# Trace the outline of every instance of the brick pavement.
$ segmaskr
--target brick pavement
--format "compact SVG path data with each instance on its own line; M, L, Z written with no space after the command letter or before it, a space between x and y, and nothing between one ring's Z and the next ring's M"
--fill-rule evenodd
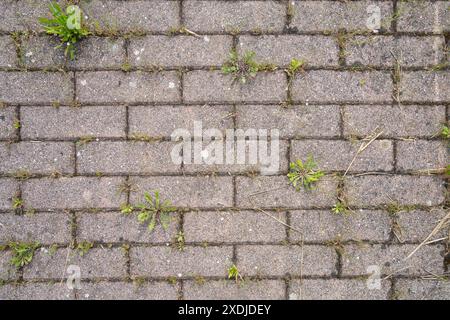
M66 62L61 50L53 50L56 40L42 33L36 18L47 15L47 1L27 0L0 1L0 211L0 299L450 299L448 277L450 252L448 224L406 262L402 260L415 249L449 212L448 178L441 171L449 164L449 141L438 133L448 121L450 106L449 56L450 22L449 1L298 1L96 0L79 2L95 34L77 44L77 60ZM213 128L226 135L227 129L279 129L279 171L266 175L261 164L205 164L173 163L170 152L177 143L169 138L176 128L192 130L196 121L201 121L204 129ZM137 220L138 210L127 216L121 212L122 204L142 202L143 193L155 190L177 207L167 231L158 225L151 234ZM241 55L252 50L258 62L277 67L260 73L243 86L219 70L233 49ZM293 189L286 178L289 162L305 158L311 153L326 176L310 191ZM9 264L14 251L7 245L11 241L40 243L31 263L18 269ZM69 264L81 267L81 288L69 290L65 283ZM381 14L380 28L375 32L367 29L368 9L376 6ZM283 71L293 58L306 60L305 68L292 79ZM342 177L364 140L378 130L383 132L357 157L346 175ZM379 288L369 289L367 279L376 266L382 280ZM332 213L333 205L344 199L351 212L345 216ZM227 278L227 269L234 263L243 277L237 284ZM80 255L80 244L92 243L92 248ZM23 205L13 208L13 199L22 199Z

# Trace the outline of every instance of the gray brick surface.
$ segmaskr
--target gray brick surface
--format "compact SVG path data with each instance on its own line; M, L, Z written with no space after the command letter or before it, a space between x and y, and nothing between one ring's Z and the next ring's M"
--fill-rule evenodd
M338 239L345 241L351 240L358 241L385 241L389 240L391 229L391 220L386 212L378 210L356 210L348 215L343 216L334 214L329 210L299 210L290 212L290 225L298 230L303 231L303 239L301 234L295 231L290 230L290 240L295 242L304 241L323 242L332 241Z
M215 128L223 132L227 129L232 129L234 125L233 122L233 110L232 106L206 105L200 106L138 106L129 108L129 128L130 134L137 133L145 134L151 137L170 137L176 129L184 129L189 131L192 138L194 135L194 121L201 122L203 129Z
M101 31L105 33L128 32L132 33L141 32L167 32L170 28L179 26L178 3L175 1L167 1L163 0L149 1L130 1L123 2L111 0L94 0L88 2L82 3L81 7L89 18L87 22Z
M56 179L51 178L39 179L32 179L23 183L22 188L22 196L26 206L36 209L67 209L98 208L118 208L121 203L125 202L124 195L119 192L120 185L126 180L120 177L105 177L101 178L93 177L74 177L70 178L64 177Z
M267 216L260 212L244 211L235 212L233 211L227 212L211 211L209 212L190 212L184 214L184 226L185 240L188 242L258 242L262 241L275 242L280 242L286 239L286 229L282 224ZM285 217L285 213L274 213L275 216L282 221L286 221Z
M345 247L342 262L342 269L343 275L367 275L374 271L367 270L368 266L378 266L382 275L387 275L393 273L397 275L408 275L412 276L425 275L429 272L436 274L443 274L443 253L444 249L441 245L424 246L413 255L409 260L404 260L418 245L405 245L401 246L395 245L388 246L382 245L350 245Z
M137 212L128 216L118 212L102 212L93 214L85 213L80 213L77 217L77 235L78 239L87 241L108 243L127 242L154 243L171 243L177 231L179 221L177 216L173 214L171 224L166 232L159 224L150 234L146 224L140 224L137 220Z
M312 106L293 106L290 108L283 108L277 105L241 105L237 106L236 117L237 128L245 130L251 128L274 129L279 129L281 138L300 137L336 137L340 135L339 125L340 119L339 106L320 106L316 105Z
M221 280L217 281L208 281L203 284L198 284L193 281L185 281L183 286L184 294L184 298L188 300L204 300L208 299L219 300L280 300L285 298L285 284L283 281L275 280L245 281L241 284L236 284L234 281Z
M276 208L280 207L295 208L309 208L329 206L334 205L336 197L336 191L337 183L330 177L318 183L315 190L306 191L303 189L297 192L293 186L288 185L288 180L286 176L266 177L261 177L252 178L246 177L236 177L237 204L239 207L260 208Z
M315 140L293 140L291 143L291 161L298 159L306 160L309 155L313 155L315 160L320 168L327 171L332 170L339 170L344 171L348 168L360 146L368 141L355 142L343 141ZM356 159L351 166L350 171L389 171L393 169L393 145L391 141L387 140L379 140L372 143Z
M419 243L425 240L431 233L445 215L445 210L439 209L434 209L428 212L420 210L415 210L408 212L406 211L400 212L396 218L401 231L401 239L402 241ZM442 228L432 239L442 238L446 236L446 229Z
M11 0L5 0L0 3L0 17L2 24L0 30L8 32L14 31L33 30L41 30L37 19L40 17L48 17L49 14L48 3L40 0L21 0L17 1Z
M69 290L65 284L55 283L26 283L18 285L11 284L0 286L0 299L3 300L72 300L75 298L73 290Z
M14 123L17 118L17 116L16 111L14 107L2 107L4 108L0 108L0 139L13 139L17 137L17 131L14 126Z
M296 77L293 83L292 96L295 101L308 102L358 102L362 101L375 103L380 102L391 101L392 89L392 81L390 73L379 71L361 72L318 70L313 71L309 71Z
M120 39L93 37L89 37L83 40L76 45L76 60L71 61L64 56L64 48L58 49L56 48L60 43L57 38L46 36L26 36L22 38L22 59L26 67L33 68L59 68L63 66L68 66L74 68L120 68L125 61L125 53L124 40Z
M0 172L6 174L13 174L19 171L25 171L31 173L35 173L48 174L54 172L58 172L66 174L70 174L74 172L74 149L73 144L62 142L52 143L54 142L19 142L21 143L8 144L4 143L0 144Z
M0 91L0 101L8 103L22 104L51 103L57 101L61 103L67 103L72 101L73 97L73 86L71 73L35 72L0 72L0 87L2 87L2 91Z
M411 170L442 169L448 164L448 143L444 141L437 141L415 140L413 141L399 141L397 144L397 166L398 170L406 171Z
M232 251L232 247L228 246L222 247L187 247L182 251L168 247L132 248L130 252L131 262L131 272L132 276L139 276L166 277L173 276L180 277L201 275L202 276L220 276L225 277L229 266L231 265Z
M234 32L249 31L274 32L283 30L286 7L281 3L274 1L263 2L259 1L214 2L208 1L185 1L183 5L184 22L187 28L194 31L205 32Z
M78 172L85 174L90 174L98 172L113 174L167 174L180 172L182 166L174 163L171 157L171 152L175 145L173 142L158 142L154 143L131 141L120 141L118 142L94 142L81 146L77 150L77 166Z
M191 67L214 66L219 66L228 59L228 55L232 48L232 36L213 35L200 37L188 36L177 36L173 37L167 36L149 36L142 38L131 39L128 51L130 59L130 64L138 66L153 66L170 67L187 66Z
M448 2L444 1L415 1L413 2L403 2L399 3L398 10L400 14L397 21L397 30L403 32L423 32L442 33L450 30L450 19L448 8Z
M387 36L375 36L371 37L357 36L350 40L346 48L346 60L349 65L367 65L380 67L389 66L394 66L398 62L403 66L428 66L440 63L443 58L443 48L445 44L444 38L439 36L431 37L415 37L405 36L401 37Z
M0 210L8 210L12 209L12 202L11 204L12 199L17 193L19 185L14 179L2 178L4 179L0 179Z
M232 76L228 75L224 75L219 71L210 72L202 71L192 71L185 74L183 80L183 97L186 102L191 102L206 103L207 101L220 102L270 102L277 103L283 101L286 97L286 91L287 85L285 75L280 71L274 72L260 73L246 85L242 85L233 82ZM272 90L266 90L270 86Z
M4 35L6 36L0 36L0 67L11 68L15 67L17 66L17 62L16 47L12 37L8 36Z
M3 280L11 280L16 279L18 275L16 270L14 266L12 265L10 261L12 257L12 252L10 251L0 251L0 279Z
M356 1L348 2L326 1L293 1L294 13L290 27L300 32L321 31L336 31L340 29L344 29L351 31L369 30L367 26L367 21L370 16L367 10L370 5L376 5L380 10L381 28L389 30L391 26L393 10L392 3L383 1Z
M281 245L277 246L267 245L264 246L247 245L237 247L237 265L242 275L249 276L266 276L270 275L275 276L284 276L288 274L297 276L301 275L310 276L330 276L336 274L336 267L337 257L335 252L332 248L324 246L291 246Z
M158 102L175 102L179 101L179 81L176 72L171 72L153 73L140 71L127 73L119 71L100 71L98 72L82 72L77 74L76 84L77 90L77 96L80 102L85 103L95 103Z
M81 285L81 289L77 290L78 295L78 299L83 300L177 300L177 291L176 287L165 282L148 282L138 285L127 282L83 282Z
M156 190L160 190L161 199L165 199L170 200L173 205L178 207L211 208L231 207L233 200L233 189L231 177L194 177L167 176L163 177L147 177L140 178L136 177L132 179L136 192L131 193L130 201L134 204L142 201L142 196L144 192L152 192Z
M121 278L126 276L126 260L122 248L92 248L85 254L81 256L76 252L69 249L58 249L54 254L41 250L36 253L31 264L25 267L23 273L24 279L63 279L67 277L66 268L70 265L76 265L80 267L81 275L81 279L112 278Z
M403 72L400 87L402 101L433 102L441 102L450 100L450 92L449 88L450 78L449 73L445 71L419 71L415 72L409 71L411 72Z
M8 243L9 241L26 242L34 242L36 241L43 245L60 244L68 244L71 240L71 228L70 224L71 218L69 214L58 212L53 213L36 213L32 215L27 215L19 216L9 213L0 215L0 224L2 232L0 235L0 243Z
M366 284L366 280L348 279L331 279L327 280L319 279L306 279L302 280L295 280L291 282L289 293L289 299L297 300L384 300L388 299L388 294L390 286L387 281L383 281L381 289L369 289Z
M399 176L371 175L358 177L348 178L345 184L346 193L348 198L349 205L356 206L374 206L388 204L395 202L402 204L431 206L441 204L444 199L444 188L443 181L437 177L427 176Z
M20 113L21 125L21 137L24 139L76 139L89 136L101 138L114 138L125 137L126 119L126 111L124 107L114 106L99 106L75 108L71 107L32 107L21 107Z
M445 122L445 107L441 106L421 106L417 105L399 106L372 106L345 106L343 116L344 135L354 135L362 137L366 137L377 130L383 130L382 137L430 137L435 135L441 128L441 124Z
M262 63L272 63L281 66L287 66L293 58L300 60L304 60L308 66L338 66L338 46L333 37L319 36L310 36L284 35L280 36L266 35L262 36L243 36L239 37L238 50L242 53L249 51L255 52L257 60Z
M395 287L396 292L398 299L403 300L448 300L450 293L450 285L448 281L438 280L421 280L399 279Z

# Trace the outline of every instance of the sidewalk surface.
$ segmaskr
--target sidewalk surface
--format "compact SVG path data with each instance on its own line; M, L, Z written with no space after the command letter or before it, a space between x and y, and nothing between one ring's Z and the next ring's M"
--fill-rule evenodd
M449 139L441 134L450 112L450 76L449 69L450 1L295 1L95 0L78 2L94 34L77 44L76 61L65 62L63 49L54 49L59 40L44 34L36 19L49 14L47 0L1 0L0 11L0 299L449 299L449 191L444 169L449 165ZM193 132L194 122L227 135L235 129L279 129L278 171L267 174L260 162L240 164L177 163L171 154L179 143L170 137L177 128ZM139 209L124 215L124 206L142 204L145 191L153 195L155 191L177 208L166 231L158 224L153 232L138 221ZM241 56L253 50L256 62L267 67L244 85L220 71L233 49ZM309 190L288 185L289 163L311 155L325 175ZM39 243L30 262L19 269L10 263L16 254L11 243ZM285 71L293 58L306 62L299 72L291 78ZM234 264L241 276L228 280L229 270ZM342 204L344 213L332 213L334 205ZM211 151L201 151L201 158L211 157Z

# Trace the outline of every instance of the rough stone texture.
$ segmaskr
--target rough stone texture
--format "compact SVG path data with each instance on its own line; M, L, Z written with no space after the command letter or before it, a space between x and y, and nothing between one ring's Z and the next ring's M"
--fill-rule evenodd
M138 66L151 66L170 67L187 66L191 67L214 66L218 66L228 59L228 55L232 48L232 36L206 36L198 38L199 37L187 36L177 36L173 37L167 36L149 36L130 41L129 50L130 64Z
M179 26L178 2L174 1L157 0L153 1L130 1L98 0L81 3L81 7L89 18L88 23L93 25L98 32L127 32L131 33L148 32L167 32L170 28Z
M450 18L448 8L448 1L438 1L434 2L430 1L415 1L413 2L400 2L398 8L400 14L397 23L397 30L403 32L426 32L439 33L448 32L450 29Z
M33 68L59 68L63 66L68 66L74 68L120 68L125 61L125 53L124 40L120 39L93 37L89 37L76 46L76 59L71 61L65 57L63 49L55 49L60 43L57 38L45 36L36 36L32 37L23 37L22 42L22 60L26 67Z
M289 145L287 141L278 141L278 148L268 141L271 138L276 137L276 133L270 131L261 133L261 138L267 136L266 140L259 140L250 138L244 141L244 138L239 138L237 132L235 137L240 140L235 143L229 142L233 140L222 141L214 143L211 148L218 145L220 148L217 156L213 149L208 148L211 143L208 140L202 144L204 151L201 163L195 160L195 145L193 148L191 158L183 162L183 172L190 173L224 173L228 174L239 173L253 173L257 172L263 175L271 175L286 174L288 170L288 149ZM234 148L234 152L227 152L227 145ZM251 136L251 132L247 133L243 132L243 136Z
M398 202L399 204L422 205L427 206L440 205L444 200L444 188L443 181L437 177L427 176L399 176L369 175L365 176L348 178L345 184L346 193L348 197L349 205L358 206L374 206Z
M72 79L73 75L70 72L65 74L56 72L44 72L38 71L36 72L0 72L0 86L2 89L0 92L0 101L17 104L24 104L51 103L57 101L61 103L67 103L72 101L73 95L73 86Z
M176 287L165 282L148 282L141 284L137 284L121 282L97 282L93 283L89 282L81 282L81 289L77 289L78 299L83 300L177 300L177 291Z
M290 212L290 225L298 230L303 231L303 241L312 242L321 242L332 241L338 239L345 241L351 240L358 241L385 241L389 240L391 229L391 220L386 212L378 210L356 210L348 215L337 215L328 210L299 210ZM302 235L294 230L290 230L290 240L298 242L302 241Z
M287 66L293 58L300 60L304 60L308 66L338 66L338 46L333 37L317 36L308 36L286 35L280 36L264 35L262 36L245 36L239 37L238 50L242 53L249 51L256 52L255 60L261 63L273 63L282 66Z
M5 178L7 179L0 179L0 210L8 210L12 209L12 204L11 202L13 197L17 194L18 190L18 184L16 180Z
M448 281L438 280L421 280L399 279L395 287L396 292L398 299L403 300L448 300L450 293L450 285Z
M198 284L193 281L188 281L184 282L184 298L188 300L206 300L208 299L217 300L280 300L285 298L285 285L284 281L274 280L246 281L241 285L229 280L223 280L219 281L209 281L202 284Z
M184 21L187 28L193 31L206 32L211 32L262 31L271 32L282 31L284 27L285 7L283 3L272 1L265 2L259 1L238 1L228 2L194 1L187 1L183 3L183 9Z
M126 119L126 111L124 107L116 106L96 106L79 108L67 107L21 107L20 115L21 123L21 137L24 139L75 139L89 136L103 138L114 138L125 137Z
M380 9L381 29L390 30L393 11L392 3L388 2L368 1L343 2L331 1L293 1L293 7L294 11L292 21L290 25L294 30L306 32L313 31L335 31L341 29L345 29L349 31L370 30L367 25L367 21L370 16L367 12L367 8L372 5L376 5Z
M448 270L447 225L407 261L403 258L418 246L448 212L448 178L441 173L448 164L448 144L441 132L450 112L448 54L450 24L448 1L357 1L235 0L231 1L167 0L80 0L84 21L93 33L76 44L76 60L67 62L57 37L46 35L37 18L50 16L47 0L1 0L0 9L0 246L11 240L40 242L42 246L22 272L10 270L11 248L0 251L0 299L350 299L441 299L449 297L448 284L425 278L441 278ZM145 192L156 192L177 207L167 232L158 224L153 232L137 220ZM222 75L221 67L235 48L241 58L246 51L255 51L255 62L276 65L276 71L260 72L246 84L233 83L233 74ZM287 178L290 160L303 159L310 153L327 174L310 190L295 190ZM223 150L213 149L208 136L217 136L217 141L233 141L235 133L248 136L246 150L227 153L246 155L246 164L211 162ZM70 263L81 266L82 289L69 291L64 280ZM380 290L368 290L366 279L369 265L380 266L384 279ZM250 164L249 147L266 129L271 142L260 146L258 163ZM189 164L189 150L180 146L195 137L206 151L195 149L197 164ZM383 131L356 159L347 174L342 178L362 140ZM293 78L285 71L294 57L307 63ZM95 245L84 257L69 247L87 241ZM245 279L237 284L228 277L228 269L235 263ZM13 208L12 198L23 199L25 216ZM339 200L349 209L344 215L332 213ZM272 171L261 164L266 149L273 164ZM126 203L136 207L130 215L120 213ZM26 170L33 176L23 180L16 174ZM277 130L280 135L278 150L274 148ZM380 25L376 25L376 13L381 13ZM397 56L402 72L396 74ZM240 62L239 71L249 68Z
M245 130L250 128L273 129L279 129L281 138L302 137L338 137L340 134L339 121L340 123L340 114L338 106L320 106L316 105L312 106L293 106L290 108L283 108L277 105L242 105L237 106L236 115L237 128Z
M237 199L237 205L241 207L247 207L252 208L256 207L269 208L276 208L280 207L293 208L309 208L331 206L335 204L337 182L330 177L319 182L316 186L314 191L305 191L303 188L297 192L293 186L288 185L289 181L285 176L267 177L262 176L257 178L241 177L236 177Z
M12 280L16 278L17 278L17 272L15 268L11 263L10 261L12 257L12 253L9 251L0 251L0 280L4 280L4 281L8 280Z
M0 172L6 174L13 174L20 171L24 171L31 174L35 173L46 174L58 172L65 174L70 174L74 172L74 149L73 144L62 142L52 143L54 142L23 142L14 144L0 143Z
M39 243L44 245L57 244L68 244L71 240L71 233L70 226L71 216L65 213L58 212L56 213L36 213L32 215L27 215L19 216L12 214L0 214L0 229L2 232L0 235L0 243L8 243L9 241L28 242L38 241Z
M131 141L121 142L93 142L77 148L77 168L79 173L90 174L98 172L112 174L164 174L180 172L181 168L180 164L175 164L171 157L171 152L175 145L173 142L158 142L154 143Z
M304 280L295 280L291 282L289 293L289 299L292 300L383 300L387 299L390 286L387 281L383 281L381 289L369 289L366 284L366 280L348 279L331 279L327 280L319 279L306 279Z
M399 106L395 105L391 106L364 106L348 106L344 107L343 118L344 134L347 136L354 136L365 137L378 130L383 130L382 137L430 137L436 135L445 121L445 106L421 106L417 105Z
M71 178L64 177L55 179L51 178L37 179L32 179L23 183L22 188L22 196L26 206L36 209L67 209L100 208L118 208L121 203L125 202L124 195L120 193L120 187L125 180L120 177L105 177L101 178L95 177L75 177Z
M133 189L130 199L131 203L138 203L143 200L143 192L152 192L155 190L160 190L161 200L170 200L174 206L183 207L206 208L212 208L231 207L233 200L233 194L232 177L175 177L167 176L165 177L140 177L132 178Z
M446 214L445 210L439 209L434 209L429 212L423 211L421 210L405 211L398 213L396 219L401 231L400 236L401 240L407 242L414 242L419 243L425 240L442 219L444 218ZM438 239L447 236L448 230L446 228L442 228L435 236L429 240Z
M270 275L283 276L287 274L298 276L301 274L307 276L331 276L336 274L336 267L337 257L333 248L324 246L287 246L283 245L275 246L271 245L259 246L251 246L245 245L237 247L237 265L242 275L249 276L266 276Z
M74 292L67 288L66 284L54 283L35 283L31 282L27 283L18 285L7 284L9 285L0 286L0 300L71 300L75 299Z
M68 274L65 269L70 265L76 265L80 267L81 275L81 279L118 278L126 276L126 260L122 248L92 248L82 256L76 251L70 251L70 249L59 249L54 253L42 250L37 251L33 259L33 263L25 267L23 273L24 279L56 279L66 278Z
M402 101L427 102L425 101L438 102L450 101L450 73L446 71L424 71L408 72L404 71L402 75L400 88Z
M415 170L440 169L444 168L448 163L448 142L444 141L437 141L416 140L412 141L399 141L397 144L397 168L402 171Z
M176 72L168 72L154 73L141 71L125 73L118 71L101 71L97 72L82 72L77 74L76 85L78 98L81 103L122 103L131 102L135 103L142 102L175 102L179 100L179 81Z
M314 70L298 75L293 82L292 94L294 101L309 102L360 102L364 101L373 103L391 101L392 87L393 89L391 75L387 72L378 71L362 72L340 71L318 70Z
M235 211L223 212L190 212L184 214L184 230L186 242L259 242L263 241L274 242L280 242L286 239L286 228L278 222L260 212L245 211L233 212ZM285 222L285 213L273 213L277 218Z
M314 156L314 159L321 170L331 171L336 170L345 171L348 167L359 148L366 142L331 141L325 140L293 140L291 150L291 162L297 159L306 160L309 155ZM393 145L391 141L385 140L380 140L372 142L357 158L353 163L349 171L389 171L393 169Z
M2 107L4 108L0 108L0 139L6 139L4 140L12 139L16 138L17 134L16 133L17 131L14 126L15 121L17 118L17 116L15 108L11 107Z
M164 277L175 276L177 277L201 275L206 276L218 276L225 277L227 273L227 268L231 265L232 251L232 247L227 246L221 247L189 247L182 251L168 247L154 247L148 248L142 247L132 248L130 252L131 264L131 275L136 276L143 276Z
M175 130L180 129L188 130L192 138L202 136L204 130L212 128L220 130L224 133L226 129L233 129L233 110L232 106L222 106L216 105L212 106L206 105L201 106L138 106L129 108L129 128L130 134L137 133L144 134L153 137L170 137ZM203 129L197 134L194 130L194 122L200 122Z
M346 60L349 65L367 65L381 67L390 66L394 66L398 61L402 67L414 66L414 67L435 65L441 62L443 58L443 48L445 44L444 38L439 36L431 37L402 37L396 38L392 36L375 36L371 37L357 36L349 40L346 49Z
M11 68L16 67L17 63L16 47L12 37L8 36L0 36L0 67Z
M255 79L250 79L248 84L242 85L237 82L233 84L233 79L231 75L224 75L217 71L212 72L198 71L192 71L185 74L183 78L183 88L184 86L183 97L186 102L207 103L207 101L220 102L268 102L277 103L283 101L286 97L286 91L287 85L285 75L281 72L274 72L260 73ZM271 90L266 89L270 86Z
M168 243L172 242L177 231L179 220L176 215L172 215L172 220L168 229L169 230L165 230L158 224L151 234L148 230L146 224L139 224L136 213L127 216L119 212L104 212L100 213L80 213L77 217L77 237L82 240L89 241L107 243L129 242L150 243Z
M443 255L444 249L442 245L432 245L424 246L419 250L410 258L406 261L405 259L418 245L392 245L388 246L384 245L372 245L364 244L362 245L351 245L345 246L342 261L342 269L343 275L368 275L374 272L367 269L371 266L378 267L381 275L387 275L394 272L398 275L410 275L412 276L425 275L429 272L436 274L443 274Z

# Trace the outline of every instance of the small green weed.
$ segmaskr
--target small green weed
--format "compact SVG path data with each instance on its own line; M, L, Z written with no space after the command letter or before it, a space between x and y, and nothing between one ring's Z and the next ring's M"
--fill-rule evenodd
M11 250L12 250L13 254L12 259L11 257L10 263L17 268L19 268L29 264L32 260L34 255L35 250L41 245L37 242L29 243L10 242L8 245Z
M254 61L255 53L253 52L246 52L242 58L240 58L235 50L232 50L229 55L229 59L222 67L222 73L227 75L230 74L233 76L233 82L237 81L243 84L247 83L251 78L255 78L260 68L259 64Z
M236 282L240 281L238 280L243 280L242 276L241 276L239 271L236 265L234 263L232 266L228 268L228 279L235 279Z
M76 249L81 257L88 253L91 248L93 247L93 243L85 241L78 243Z
M305 62L306 61L302 60L292 59L287 69L285 69L286 74L290 77L288 78L293 78L295 75L303 69Z
M332 211L333 213L339 215L347 215L351 212L350 211L348 207L343 201L340 200L333 206Z
M183 251L185 247L185 240L184 233L181 231L179 231L175 236L174 243L175 246L179 251Z
M298 192L302 186L307 190L312 189L312 185L318 181L324 174L321 170L317 170L317 165L312 156L308 156L307 161L303 162L300 160L290 163L290 171L287 176L290 182L296 189Z
M15 210L23 209L24 205L24 202L21 198L17 197L13 197L12 200L12 208Z
M441 137L446 139L450 139L450 129L448 125L443 125L440 132Z
M131 214L133 212L134 208L131 204L127 204L125 203L121 205L120 208L122 214L127 215Z
M39 22L43 26L46 33L60 37L61 44L56 47L59 48L65 46L65 56L73 60L75 56L75 44L83 38L89 35L90 31L85 27L83 25L81 9L75 5L68 5L64 12L57 2L52 2L49 6L50 11L54 19L43 18L39 18Z
M176 211L176 208L172 206L169 200L161 201L159 191L155 191L153 196L148 193L144 194L145 203L138 204L137 206L141 211L138 215L138 220L140 223L144 223L148 222L148 228L149 232L152 232L156 226L159 221L164 230L167 230L171 221L170 213Z

